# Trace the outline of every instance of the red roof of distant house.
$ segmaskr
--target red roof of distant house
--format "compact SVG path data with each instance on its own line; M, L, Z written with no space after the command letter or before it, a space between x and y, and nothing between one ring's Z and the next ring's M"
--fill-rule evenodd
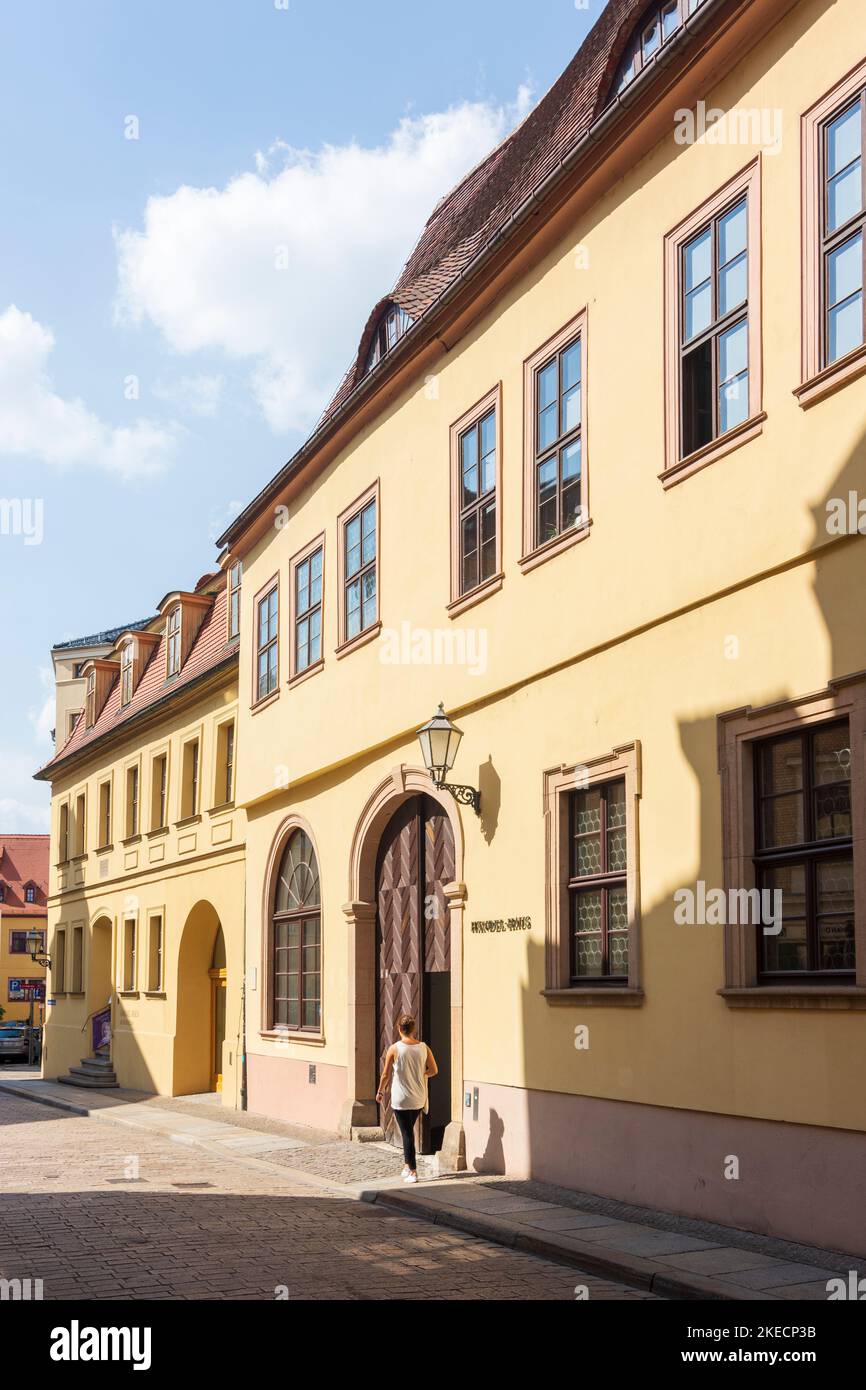
M47 904L50 846L50 835L0 834L0 887L3 891L0 914L44 918L47 914ZM33 886L35 902L27 903L27 887Z
M238 639L230 643L226 642L227 624L226 588L223 584L205 618L186 661L179 674L170 680L166 680L166 642L164 630L155 645L130 703L124 707L120 703L120 677L115 679L105 704L92 728L86 728L84 714L79 715L68 739L55 756L36 775L39 780L51 780L45 776L64 762L158 703L161 699L170 697L238 654Z

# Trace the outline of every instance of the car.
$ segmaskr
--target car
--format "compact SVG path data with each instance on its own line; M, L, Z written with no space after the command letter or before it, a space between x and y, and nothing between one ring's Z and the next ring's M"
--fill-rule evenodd
M25 1022L0 1023L0 1060L6 1059L25 1060L29 1059L29 1025ZM38 1051L39 1030L34 1028L34 1046Z

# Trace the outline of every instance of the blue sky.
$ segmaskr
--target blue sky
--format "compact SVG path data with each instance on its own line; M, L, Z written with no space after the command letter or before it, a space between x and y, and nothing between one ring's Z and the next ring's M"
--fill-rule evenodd
M348 364L370 307L389 289L436 199L513 126L567 64L602 6L578 7L573 0L439 0L433 5L382 0L196 0L7 1L0 13L4 74L0 100L0 499L21 501L34 545L9 522L0 532L0 583L6 600L0 693L0 832L47 829L47 794L29 775L51 754L50 649L55 642L148 615L167 588L191 585L214 564L214 537L299 446Z

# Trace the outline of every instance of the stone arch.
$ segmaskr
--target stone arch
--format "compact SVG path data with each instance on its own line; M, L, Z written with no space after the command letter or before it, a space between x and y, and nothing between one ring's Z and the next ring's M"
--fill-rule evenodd
M173 1066L174 1078L172 1093L176 1095L204 1093L211 1089L212 1069L211 967L216 939L221 926L219 914L208 900L199 900L187 915L178 948L175 1037Z
M466 891L463 876L465 842L460 809L450 794L435 787L426 771L401 763L372 791L355 824L349 855L349 901L342 907L348 923L348 1057L347 1098L339 1127L347 1135L353 1129L377 1124L376 1089L376 862L382 834L396 811L410 798L422 794L436 801L448 817L454 841L455 881L445 886L445 897L451 917L451 1061L452 1075L451 1116L440 1157L440 1168L456 1170L466 1167L462 1117L463 1061L463 987L462 942L463 913Z

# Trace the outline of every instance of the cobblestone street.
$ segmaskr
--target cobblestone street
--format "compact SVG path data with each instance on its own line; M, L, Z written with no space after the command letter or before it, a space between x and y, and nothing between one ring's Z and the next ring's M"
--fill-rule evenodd
M247 1164L211 1156L191 1146L115 1122L70 1115L10 1094L0 1094L0 1274L6 1279L42 1279L44 1299L392 1299L574 1300L576 1284L587 1285L590 1299L644 1299L650 1296L529 1255L298 1182L287 1169L285 1179Z

